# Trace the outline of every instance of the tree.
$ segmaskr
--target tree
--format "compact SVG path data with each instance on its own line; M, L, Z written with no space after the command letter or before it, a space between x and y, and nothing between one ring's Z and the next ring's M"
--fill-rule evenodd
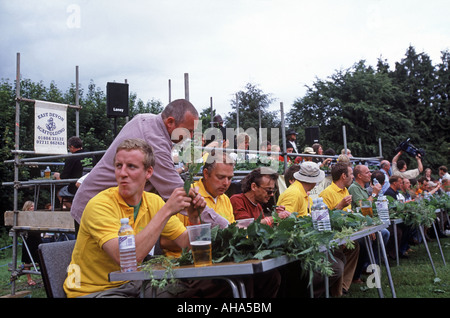
M407 50L404 58L395 64L395 70L391 71L388 63L380 58L375 69L361 61L346 70L337 71L326 80L317 79L311 87L307 87L307 92L304 97L297 99L287 117L291 127L295 127L297 131L310 126L320 126L320 141L325 148L341 149L343 145L342 126L346 126L347 145L355 156L371 157L378 154L378 137L382 140L383 156L391 161L399 144L409 138L416 147L424 149L427 154L423 160L424 165L436 171L439 165L447 165L450 150L448 117L450 108L450 72L449 67L450 55L448 51L442 52L442 62L434 67L427 53L417 53L411 45ZM409 167L414 168L417 163L414 159L406 155L402 159L406 160Z
M424 164L436 167L447 161L449 150L449 143L448 139L449 131L449 125L443 117L449 114L448 99L449 86L448 51L442 53L442 62L434 67L428 55L424 53L416 53L414 47L410 46L407 50L404 58L400 62L396 63L395 69L392 73L392 78L405 94L404 103L402 103L402 111L410 116L414 129L407 134L402 134L404 139L411 138L411 141L418 147L425 149L427 154Z
M338 71L330 77L329 81L317 80L312 87L308 87L306 96L296 101L288 115L290 127L301 127L318 126L320 130L320 140L324 148L332 148L339 152L343 147L343 125L346 129L347 145L356 156L364 156L371 157L376 155L378 151L378 137L385 142L392 142L392 129L403 130L411 130L411 123L406 116L399 114L393 122L391 115L396 112L394 105L402 94L385 72L378 72L371 67L365 65L365 61L361 61L353 65L350 69Z
M226 127L236 129L237 127L237 110L239 113L239 126L245 131L252 128L256 130L259 142L262 142L264 138L271 139L269 130L267 136L259 136L259 124L261 121L261 128L265 128L269 129L274 128L280 128L280 120L276 112L268 110L269 106L276 100L271 97L271 94L266 94L256 85L249 83L245 84L245 89L236 93L237 98L230 100L233 111L229 113L224 120ZM280 140L278 136L277 141Z

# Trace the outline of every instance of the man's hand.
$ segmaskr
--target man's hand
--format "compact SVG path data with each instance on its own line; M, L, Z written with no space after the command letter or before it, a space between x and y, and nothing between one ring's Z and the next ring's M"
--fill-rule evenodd
M196 224L200 223L200 218L199 220L200 215L203 211L206 206L206 202L204 198L200 195L198 191L198 187L194 187L196 188L191 188L189 192L189 197L193 199L192 200L187 210L188 214L189 220L192 224Z
M191 204L192 200L191 197L187 196L185 191L184 188L176 188L172 193L165 205L166 205L172 215L174 215L179 212L183 210L188 208Z
M276 209L276 212L281 219L284 219L290 216L291 213L287 211L286 211L284 206L276 206L275 211Z
M347 195L349 196L344 197L341 202L338 203L336 207L336 209L341 210L342 210L347 206L351 204L352 200L352 196L351 195Z
M372 187L373 191L374 194L378 195L382 188L382 186L378 183Z

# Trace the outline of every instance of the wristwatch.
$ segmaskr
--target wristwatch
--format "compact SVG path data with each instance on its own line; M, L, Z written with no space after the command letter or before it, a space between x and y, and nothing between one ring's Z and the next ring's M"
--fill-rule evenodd
M374 198L378 195L374 193L373 192L371 196Z

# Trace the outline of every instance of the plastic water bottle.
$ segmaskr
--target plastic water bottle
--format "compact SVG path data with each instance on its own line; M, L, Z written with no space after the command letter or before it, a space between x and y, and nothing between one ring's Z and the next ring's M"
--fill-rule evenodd
M48 165L44 171L44 177L48 179L49 179L51 175L51 171Z
M311 207L311 213L312 221L314 229L318 230L317 221L317 199L313 199L313 203Z
M323 201L323 198L320 197L316 199L311 211L313 222L313 226L315 223L315 226L316 230L321 231L331 231L331 226L328 207L326 205Z
M384 223L389 223L390 221L389 214L389 210L388 201L386 197L387 196L381 195L383 196L379 196L376 202L377 211L379 219Z
M121 222L121 227L118 233L121 271L124 272L137 271L137 266L136 253L135 238L133 228L129 224L129 218L123 218L119 221Z

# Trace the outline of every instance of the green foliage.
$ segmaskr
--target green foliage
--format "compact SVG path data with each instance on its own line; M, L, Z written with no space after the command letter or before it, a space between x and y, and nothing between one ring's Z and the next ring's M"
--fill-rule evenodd
M230 224L226 229L213 228L211 233L212 243L213 262L217 263L229 261L238 262L255 259L259 260L278 257L284 255L301 261L303 275L315 271L329 274L331 270L330 265L320 247L328 246L332 249L336 247L336 243L329 243L334 240L344 239L354 232L366 226L374 224L374 220L356 213L348 213L336 210L330 212L331 225L333 230L320 232L313 228L311 216L298 217L296 212L286 219L280 219L277 214L273 212L274 223L273 227L261 223L259 218L249 225L247 229L237 227L236 223ZM189 261L189 256L184 258Z
M389 207L391 218L401 218L405 224L416 228L420 226L431 227L433 222L436 220L436 209L442 209L446 211L450 211L450 198L447 194L437 195L435 194L428 199L424 199L406 202L390 201Z
M162 289L168 285L169 283L172 284L176 283L176 279L174 277L173 272L173 268L179 264L176 259L166 257L162 255L158 255L153 257L146 261L142 265L141 270L149 273L150 277L151 286L157 288ZM154 268L161 268L165 270L164 275L162 279L155 279L153 273Z
M414 145L425 150L427 154L423 160L423 164L435 170L441 165L448 165L450 146L448 138L450 125L448 121L450 106L450 71L449 67L450 55L448 51L442 52L441 63L434 66L426 53L416 54L414 47L408 47L405 58L395 64L395 70L391 70L388 64L380 59L376 69L366 65L366 61L359 61L348 69L338 71L326 80L317 80L311 87L307 87L307 94L296 101L286 117L291 127L297 127L297 131L312 126L319 126L321 143L325 149L332 148L338 152L343 148L342 126L346 126L347 147L351 149L354 156L370 157L378 155L378 139L381 138L383 149L383 156L390 159L396 154L394 150L400 142L410 138ZM414 168L417 163L414 159L404 156L409 168ZM301 145L303 135L299 134L298 141Z

